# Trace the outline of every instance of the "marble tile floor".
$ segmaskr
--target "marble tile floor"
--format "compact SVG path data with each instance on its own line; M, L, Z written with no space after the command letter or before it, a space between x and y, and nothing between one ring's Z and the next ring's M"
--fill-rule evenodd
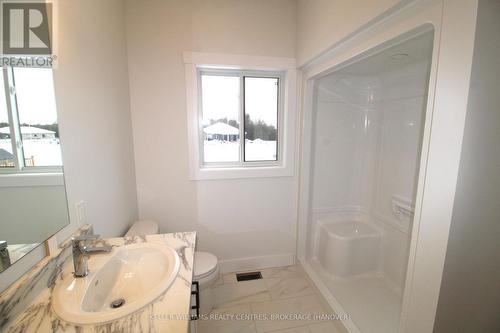
M197 321L197 333L262 333L266 332L287 333L341 333L345 331L340 321L327 318L318 319L312 317L316 315L334 314L327 303L308 279L299 265L279 268L261 269L263 279L238 282L235 273L223 274L215 285L216 305L212 313L205 318Z

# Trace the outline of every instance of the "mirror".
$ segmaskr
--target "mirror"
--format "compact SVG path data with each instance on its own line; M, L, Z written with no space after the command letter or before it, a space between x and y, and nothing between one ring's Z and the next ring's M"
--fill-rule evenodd
M62 161L52 68L45 68L2 67L0 73L0 272L5 270L69 223L68 211Z

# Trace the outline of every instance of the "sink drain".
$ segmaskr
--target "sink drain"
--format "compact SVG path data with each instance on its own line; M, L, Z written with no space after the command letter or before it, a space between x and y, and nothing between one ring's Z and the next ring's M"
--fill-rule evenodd
M110 303L110 307L114 309L121 307L124 303L125 305L125 299L121 298L115 300Z

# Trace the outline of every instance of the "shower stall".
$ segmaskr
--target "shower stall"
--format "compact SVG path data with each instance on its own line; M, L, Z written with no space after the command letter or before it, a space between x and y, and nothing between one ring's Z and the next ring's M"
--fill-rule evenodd
M312 97L308 147L309 151L308 202L304 262L314 274L334 302L336 311L340 310L349 315L356 331L375 333L398 332L409 253L423 139L433 44L433 30L427 29L364 55L316 78L310 92Z

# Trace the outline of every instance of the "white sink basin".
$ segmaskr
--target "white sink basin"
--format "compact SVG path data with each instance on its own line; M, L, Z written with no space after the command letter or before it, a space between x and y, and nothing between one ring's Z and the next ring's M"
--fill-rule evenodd
M168 246L154 243L139 243L113 248L113 253L93 255L89 258L89 276L81 278L76 278L70 273L72 266L68 268L62 280L57 283L54 289L52 305L57 315L63 320L77 324L88 324L105 323L133 313L156 299L168 289L175 279L179 271L180 261L176 252ZM112 304L119 307L113 308Z

